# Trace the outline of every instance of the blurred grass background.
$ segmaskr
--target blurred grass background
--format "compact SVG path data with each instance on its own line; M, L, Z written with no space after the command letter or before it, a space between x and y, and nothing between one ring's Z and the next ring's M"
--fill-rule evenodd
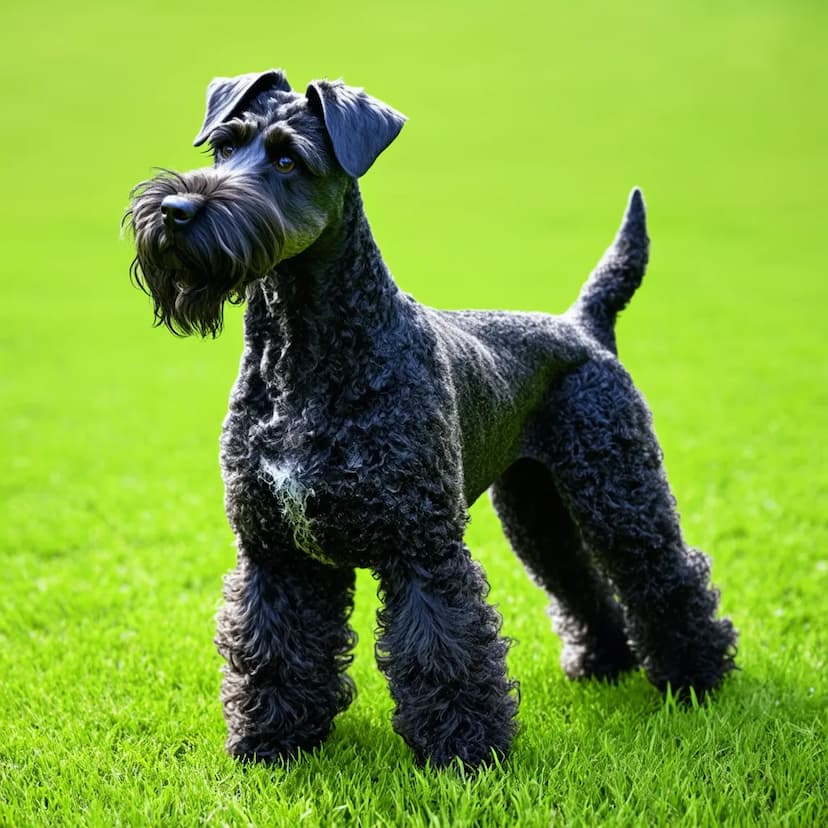
M658 3L467 2L266 4L14 2L0 10L3 113L0 123L0 383L4 472L0 480L0 723L0 824L335 823L462 825L603 821L825 822L828 538L826 283L825 246L828 223L828 6L807 0ZM523 685L522 728L510 765L472 780L418 772L388 724L390 703L372 660L373 583L362 577L355 622L362 639L354 669L362 693L320 755L293 771L241 771L223 757L217 658L210 642L221 577L234 558L222 511L216 440L240 352L241 311L229 309L227 331L217 342L181 341L150 327L150 306L127 280L131 246L117 231L131 186L158 166L187 169L207 162L192 146L210 77L283 66L297 90L316 77L343 77L405 112L411 121L362 182L368 215L398 283L429 305L562 311L612 237L632 184L645 190L653 245L649 275L618 327L621 356L651 403L689 541L711 552L724 606L741 631L740 673L697 718L673 715L637 675L616 688L566 683L557 667L558 645L543 615L544 600L516 565L485 502L475 507L469 541L489 573L507 634L519 640L509 664Z

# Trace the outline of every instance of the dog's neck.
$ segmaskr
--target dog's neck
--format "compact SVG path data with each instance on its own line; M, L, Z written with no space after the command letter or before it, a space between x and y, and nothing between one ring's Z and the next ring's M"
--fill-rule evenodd
M336 382L337 365L364 366L369 371L379 355L388 348L389 333L398 325L401 302L401 294L383 261L364 212L357 183L353 180L344 197L341 220L329 226L315 243L303 253L278 265L275 271L251 288L245 319L245 334L248 350L259 357L261 376L271 390L297 390L312 384L318 394L327 379Z

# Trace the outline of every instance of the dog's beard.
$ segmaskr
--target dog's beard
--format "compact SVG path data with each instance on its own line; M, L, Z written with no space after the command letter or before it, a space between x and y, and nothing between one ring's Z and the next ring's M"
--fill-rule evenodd
M264 276L275 266L284 243L284 226L279 212L253 179L240 175L220 176L209 169L181 175L165 171L158 176L135 187L131 194L131 205L124 220L135 234L136 255L129 270L132 280L153 299L155 325L164 325L177 335L217 336L222 329L224 303L238 304L243 301L247 285ZM164 224L160 204L167 195L183 195L200 203L197 213L187 226L172 231Z

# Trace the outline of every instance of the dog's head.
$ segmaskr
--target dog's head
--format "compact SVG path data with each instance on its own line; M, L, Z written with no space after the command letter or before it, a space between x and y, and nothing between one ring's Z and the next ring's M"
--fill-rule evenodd
M222 326L224 301L242 302L249 284L273 272L280 262L300 255L322 242L327 230L338 225L348 184L363 174L400 131L405 117L363 91L338 82L314 81L303 94L292 91L282 71L271 71L213 80L208 87L206 117L194 143L197 147L209 141L214 165L182 174L165 170L134 187L125 221L134 232L136 255L130 270L134 281L153 298L155 321L177 334L217 335Z

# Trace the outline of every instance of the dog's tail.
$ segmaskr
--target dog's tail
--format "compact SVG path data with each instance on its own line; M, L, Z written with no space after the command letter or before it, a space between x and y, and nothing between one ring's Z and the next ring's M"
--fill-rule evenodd
M649 242L646 226L646 213L642 193L637 187L631 193L626 211L616 238L604 255L582 289L570 312L582 323L599 342L613 352L617 353L614 327L617 314L626 306L641 283L648 262Z

